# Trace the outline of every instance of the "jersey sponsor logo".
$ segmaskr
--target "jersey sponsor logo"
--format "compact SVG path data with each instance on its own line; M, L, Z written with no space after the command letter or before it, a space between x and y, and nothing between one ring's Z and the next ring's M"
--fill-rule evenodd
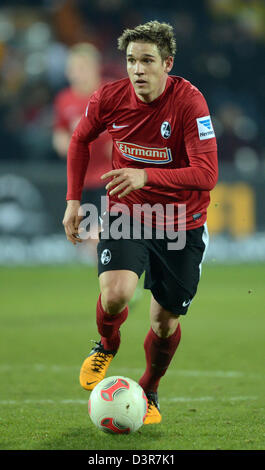
M162 148L156 148L146 147L138 145L132 143L122 142L115 142L119 150L124 157L134 160L147 163L164 164L168 163L172 161L172 154L170 149L166 147Z
M161 134L163 138L168 139L171 135L171 127L168 121L164 121L161 126Z
M215 137L215 135L210 116L203 116L205 117L198 118L196 119L197 123L198 131L200 140L203 140L213 138Z

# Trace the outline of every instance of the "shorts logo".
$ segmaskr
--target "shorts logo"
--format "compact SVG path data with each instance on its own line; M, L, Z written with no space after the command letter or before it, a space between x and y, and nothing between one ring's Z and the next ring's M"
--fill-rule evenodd
M191 302L191 299L189 300L186 301L186 299L182 304L183 307L187 307Z
M110 262L111 258L111 253L109 249L104 249L101 255L101 263L104 265L108 264Z
M168 121L164 121L161 126L161 134L163 138L168 139L171 135L171 127Z
M196 118L198 130L200 140L203 140L213 138L215 137L215 135L212 124L210 116L204 116L206 117Z
M138 145L130 143L124 142L120 142L116 141L116 146L117 144L118 149L124 157L137 161L148 163L165 164L171 162L172 158L171 149L166 147L162 148L155 148L145 147Z

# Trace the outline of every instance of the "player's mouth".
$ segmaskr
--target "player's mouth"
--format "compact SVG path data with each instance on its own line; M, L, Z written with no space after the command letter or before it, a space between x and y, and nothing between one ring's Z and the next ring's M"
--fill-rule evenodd
M142 86L148 83L144 80L142 79L137 79L136 81L135 79L135 84L139 86Z

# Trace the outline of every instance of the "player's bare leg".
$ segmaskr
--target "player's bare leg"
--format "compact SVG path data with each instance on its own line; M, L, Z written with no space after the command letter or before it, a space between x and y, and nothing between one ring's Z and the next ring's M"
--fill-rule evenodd
M150 315L151 327L158 337L162 338L166 338L174 334L179 324L179 316L176 315L169 311L164 309L154 298L152 294L151 298Z
M163 308L152 296L151 299L150 313L151 327L145 339L144 345L146 357L146 369L139 382L145 391L149 404L148 412L144 424L155 424L160 422L162 418L159 407L157 391L159 383L161 378L166 372L180 341L181 333L178 317L171 312Z
M120 313L127 305L130 300L133 296L135 290L139 279L136 273L132 271L126 270L117 270L113 271L106 271L100 274L99 278L101 297L102 306L106 313L112 315L116 315Z
M138 277L134 272L126 270L117 270L113 271L107 271L100 274L99 279L101 292L97 304L97 322L98 330L101 336L100 341L83 363L80 373L80 385L87 390L91 390L104 378L108 368L118 349L120 344L120 327L126 319L128 315L128 303L134 293L138 281Z

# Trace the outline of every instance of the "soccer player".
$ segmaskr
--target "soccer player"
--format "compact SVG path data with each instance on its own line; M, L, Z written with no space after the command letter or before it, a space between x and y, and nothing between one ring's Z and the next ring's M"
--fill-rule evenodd
M78 43L70 48L67 60L65 73L70 85L60 91L55 98L54 109L53 145L59 157L66 160L69 145L72 134L82 115L85 111L88 101L93 92L100 87L102 83L101 64L101 55L95 46L89 43ZM84 183L83 202L94 203L96 207L100 208L101 199L106 193L104 182L100 178L102 174L111 169L111 139L107 131L100 135L98 139L90 145L90 152L91 158L86 173ZM96 256L96 247L98 231L98 225L96 222L96 226L91 227L91 236L88 241L92 250L92 257Z
M206 223L209 194L217 182L217 145L207 104L201 92L183 77L168 75L172 69L176 46L172 27L164 22L152 21L124 31L118 41L119 49L126 52L128 78L123 79L107 84L94 93L89 102L86 111L72 136L68 156L68 181L67 206L63 222L68 240L75 244L81 242L77 228L81 218L79 210L84 177L89 158L87 144L92 141L106 128L113 138L112 170L101 176L107 183L111 224L127 210L130 215L130 227L134 227L136 219L141 221L141 237L127 236L117 239L110 230L110 237L105 236L107 230L106 213L98 247L98 268L100 293L96 309L96 319L100 340L83 363L80 373L80 383L86 390L92 390L103 378L120 345L120 327L128 316L128 303L134 292L141 274L145 271L145 288L151 290L150 321L151 325L144 342L146 368L139 382L148 397L148 412L144 424L158 423L162 420L158 399L158 387L161 378L166 372L181 339L180 316L186 314L196 292L201 272L201 265L207 248L208 236ZM156 237L157 224L161 228L166 227L166 220L161 221L161 207L166 210L168 206L174 209L173 227L181 234L185 232L186 240L183 249L169 249L169 235ZM146 215L141 209L147 204L152 208L159 203L160 210L158 219L151 209ZM144 226L151 226L152 237L145 237L143 231ZM179 206L186 207L186 217L179 216ZM112 207L117 214L111 214Z

